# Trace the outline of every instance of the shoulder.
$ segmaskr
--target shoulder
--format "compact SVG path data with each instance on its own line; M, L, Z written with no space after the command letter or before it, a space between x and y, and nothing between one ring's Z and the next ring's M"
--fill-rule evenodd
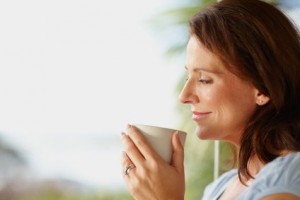
M208 185L205 189L204 194L202 198L202 200L208 200L215 199L219 196L220 196L222 192L223 192L227 185L233 177L237 175L237 170L235 169L233 169L229 171L222 174L219 178Z
M298 153L291 153L285 156L276 158L276 159L269 163L257 174L256 178L257 179L253 182L257 184L259 183L266 182L265 184L269 184L269 185L277 183L278 184L283 185L293 183L298 183L297 187L300 187L300 167L299 169L300 163L300 152L296 152Z
M300 196L300 152L295 153L291 153L285 156L276 158L276 159L269 163L258 173L249 189L246 194L247 198L245 199L259 199L266 196L271 195L285 193Z

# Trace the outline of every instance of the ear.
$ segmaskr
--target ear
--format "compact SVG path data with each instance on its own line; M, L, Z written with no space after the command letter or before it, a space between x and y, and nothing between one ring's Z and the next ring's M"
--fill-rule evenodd
M267 96L260 92L261 91L256 90L256 98L255 96L256 103L258 106L262 106L266 104L270 101L270 97Z

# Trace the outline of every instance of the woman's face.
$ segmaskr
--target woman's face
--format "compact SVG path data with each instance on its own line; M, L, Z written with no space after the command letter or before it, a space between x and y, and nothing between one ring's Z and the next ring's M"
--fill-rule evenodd
M192 118L195 122L197 126L196 132L199 138L204 139L226 140L238 145L239 145L240 137L249 119L255 111L258 94L257 89L250 83L241 79L226 69L220 60L203 46L195 36L192 36L189 41L187 46L186 67L188 74L188 78L182 91L179 97L182 103L189 104L191 105L191 110L193 113Z

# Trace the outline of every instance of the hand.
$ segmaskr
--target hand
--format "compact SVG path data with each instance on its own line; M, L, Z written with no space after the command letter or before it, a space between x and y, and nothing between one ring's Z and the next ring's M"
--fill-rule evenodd
M173 151L172 160L170 164L163 160L147 142L141 133L133 126L129 125L126 131L128 134L122 134L121 138L124 149L124 154L122 160L122 167L132 166L123 176L123 177L128 188L133 197L137 200L184 200L185 185L184 168L183 162L184 160L184 150L179 137L179 133L174 133L172 137L172 143Z

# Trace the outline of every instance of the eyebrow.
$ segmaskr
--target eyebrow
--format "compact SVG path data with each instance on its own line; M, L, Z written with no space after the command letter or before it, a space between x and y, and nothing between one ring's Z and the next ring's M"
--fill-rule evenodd
M205 71L205 72L217 74L223 74L225 73L219 70L214 69L210 69L199 67L195 67L194 69L193 67L193 72ZM187 66L185 66L185 69L188 70Z

